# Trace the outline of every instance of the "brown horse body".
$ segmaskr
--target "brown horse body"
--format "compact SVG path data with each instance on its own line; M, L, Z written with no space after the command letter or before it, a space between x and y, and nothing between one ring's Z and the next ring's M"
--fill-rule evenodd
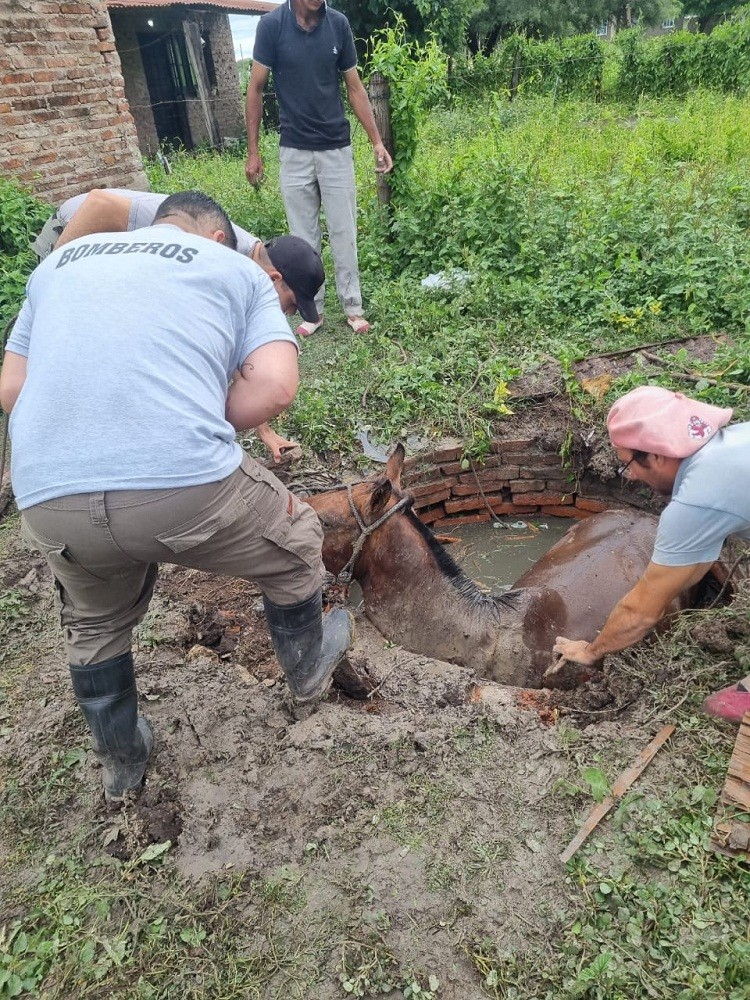
M307 499L318 515L325 533L323 556L327 570L338 575L350 560L362 533L357 517L367 528L380 520L401 501L399 509L368 534L353 565L353 576L361 586L366 616L384 636L411 651L471 667L480 676L504 684L537 688L553 661L552 646L557 634L592 640L619 599L629 591L645 570L652 552L657 518L639 511L614 511L595 515L577 524L515 584L513 590L500 596L487 595L473 583L412 511L408 495L400 490L404 452L400 445L389 461L384 474L348 488L333 490Z

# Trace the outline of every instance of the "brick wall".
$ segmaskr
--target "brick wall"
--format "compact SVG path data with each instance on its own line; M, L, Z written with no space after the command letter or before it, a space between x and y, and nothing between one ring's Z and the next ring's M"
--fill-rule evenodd
M415 496L414 509L423 522L440 529L466 523L482 523L501 515L558 516L582 519L607 509L631 505L653 509L655 505L650 497L642 500L632 487L623 486L617 478L604 484L591 475L576 477L563 467L559 451L547 449L532 437L514 440L493 441L489 455L481 462L464 460L462 445L445 447L409 459L405 462L402 483Z
M123 79L104 0L84 2L61 2L57 0L2 0L0 7L0 172L19 181L52 204L93 186L148 187L138 150L134 122L125 97Z

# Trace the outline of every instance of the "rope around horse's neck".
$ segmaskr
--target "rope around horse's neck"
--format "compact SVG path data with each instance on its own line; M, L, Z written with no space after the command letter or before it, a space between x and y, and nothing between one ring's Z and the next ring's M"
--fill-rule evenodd
M411 499L408 495L403 497L377 520L368 526L364 522L353 500L352 484L346 486L349 507L360 529L360 534L354 545L351 557L342 569L334 578L334 583L348 585L352 579L354 566L368 537L393 515L408 505Z

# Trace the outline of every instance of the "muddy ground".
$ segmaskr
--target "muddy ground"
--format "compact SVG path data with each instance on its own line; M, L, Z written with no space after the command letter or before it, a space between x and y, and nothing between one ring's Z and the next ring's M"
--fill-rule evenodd
M274 924L275 946L295 954L295 979L290 981L282 963L268 982L266 996L342 997L341 975L370 976L372 984L439 981L437 996L451 1000L476 1000L485 995L471 952L489 937L509 952L544 945L565 918L569 886L558 856L593 803L578 785L582 764L600 761L614 775L631 762L666 720L644 689L643 674L617 666L581 690L553 696L499 689L490 701L475 701L472 672L406 652L388 642L357 612L357 640L352 659L367 668L377 688L370 697L357 701L336 690L306 721L293 720L265 625L259 593L250 584L164 566L152 608L137 633L136 660L142 707L154 725L156 744L143 793L119 811L104 808L94 756L82 754L71 794L47 825L50 849L86 827L88 857L136 858L150 844L171 843L166 862L197 887L219 873L244 873L252 884L277 885L288 905L282 928ZM13 679L5 679L0 736L7 775L32 787L42 781L56 751L88 746L86 731L72 696L46 565L21 545L17 515L9 514L1 531L3 592L33 611L33 626L7 624L5 656ZM656 788L671 765L666 751L641 780L643 788ZM13 830L0 833L0 851L11 854ZM374 941L382 968L365 971ZM7 908L13 887L0 883ZM247 926L253 926L254 906L248 902Z
M572 807L555 792L560 779L576 780L577 768L558 720L565 716L564 700L596 707L570 720L582 728L590 754L618 744L627 761L652 737L659 723L632 707L638 691L602 681L582 695L560 694L557 706L534 694L500 690L490 704L472 702L472 672L393 648L358 613L354 661L366 661L379 687L373 696L361 702L336 692L306 721L293 721L260 608L259 593L245 583L166 567L149 615L139 630L137 668L142 707L153 723L157 742L142 795L113 813L102 802L95 759L88 753L77 770L78 783L61 816L51 817L52 840L62 843L81 823L93 832L88 851L132 860L149 845L171 841L170 859L185 879L197 881L232 870L305 887L304 919L287 930L300 947L317 926L356 927L352 941L382 936L397 968L440 980L441 997L469 1000L483 995L468 953L473 943L490 935L510 950L545 932L565 903L565 872L557 857L574 830ZM62 643L57 629L46 567L19 548L14 538L4 574L43 607L44 627L29 637L27 686L4 731L4 755L22 765L29 786L43 778L53 748L87 747L86 732L71 694ZM306 996L340 997L341 952L333 950L316 989Z

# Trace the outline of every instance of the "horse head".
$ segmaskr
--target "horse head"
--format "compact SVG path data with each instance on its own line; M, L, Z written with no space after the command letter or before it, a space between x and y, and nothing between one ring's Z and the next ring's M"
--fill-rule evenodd
M341 487L307 498L305 502L314 508L324 530L323 560L327 570L347 582L346 576L362 576L362 570L357 561L367 540L374 531L400 510L412 505L412 495L401 488L400 480L405 454L404 446L399 444L389 458L384 472L361 482Z

